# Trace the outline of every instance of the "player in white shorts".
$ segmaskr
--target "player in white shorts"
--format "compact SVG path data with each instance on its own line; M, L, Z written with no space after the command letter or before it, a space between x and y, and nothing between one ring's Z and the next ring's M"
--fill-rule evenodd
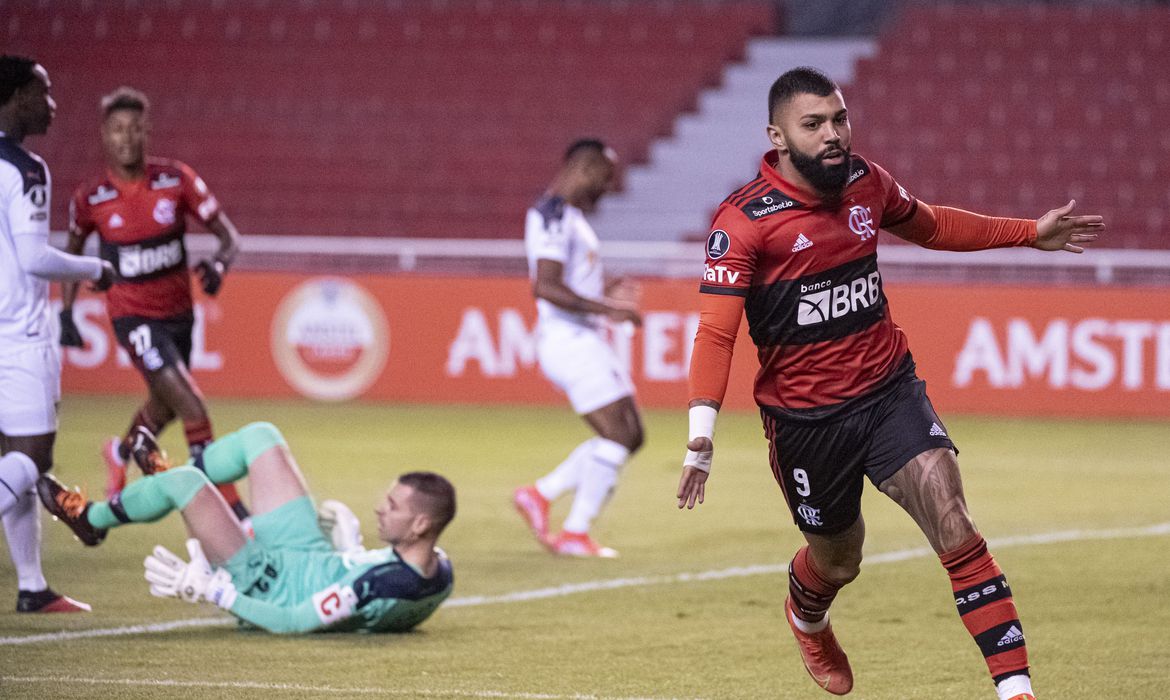
M621 468L643 442L643 430L630 376L603 336L605 318L623 328L641 324L641 318L631 300L632 288L620 281L607 286L600 261L598 237L584 217L615 184L617 177L617 157L613 150L598 140L582 139L570 146L560 169L542 198L527 212L525 242L538 312L538 360L543 373L568 397L574 410L585 419L597 436L580 444L559 466L533 484L516 490L512 501L541 543L559 555L614 557L618 553L593 541L588 531L616 485ZM550 536L548 528L549 502L573 490L573 503L560 535Z
M90 610L89 606L58 594L48 587L41 568L39 502L34 486L39 474L50 469L57 424L56 405L60 395L60 360L50 320L49 282L56 280L94 280L99 287L113 282L113 267L97 258L67 255L49 246L50 174L43 160L21 147L25 136L45 134L56 106L49 94L50 82L46 70L30 58L0 55L0 455L0 514L18 579L17 612L72 612Z

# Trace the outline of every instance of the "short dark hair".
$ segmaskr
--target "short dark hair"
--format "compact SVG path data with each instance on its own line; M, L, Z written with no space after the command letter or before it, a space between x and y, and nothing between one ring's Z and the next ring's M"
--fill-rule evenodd
M774 82L769 91L768 100L768 119L770 124L777 108L799 94L811 94L824 97L840 89L836 83L821 71L815 68L805 66L792 69L784 73Z
M582 154L588 152L593 152L599 155L604 155L608 147L604 142L596 138L582 138L573 142L566 151L564 155L564 162L568 162Z
M433 521L431 531L436 538L456 514L456 496L454 486L444 477L434 472L420 471L404 473L398 477L398 482L413 489L416 495L422 495L425 502L426 508Z
M102 97L101 102L102 118L107 118L112 112L120 110L135 110L145 114L149 109L150 103L145 94L138 90L127 86L120 86L112 92Z
M27 57L5 54L0 57L0 106L6 105L17 91L33 81L35 76L33 69L38 64L35 60Z

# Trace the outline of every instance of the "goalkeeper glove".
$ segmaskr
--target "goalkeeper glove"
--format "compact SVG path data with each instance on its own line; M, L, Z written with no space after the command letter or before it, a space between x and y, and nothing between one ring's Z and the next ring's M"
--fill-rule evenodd
M322 532L331 540L334 551L343 552L363 550L360 522L350 508L340 501L330 499L322 502L318 509L318 522Z
M157 545L151 554L144 561L146 579L150 584L150 593L157 597L176 597L191 603L206 601L228 610L238 595L228 571L222 568L213 571L197 539L191 538L186 543L191 562L186 562L163 546Z
M84 342L79 330L72 316L72 309L63 309L59 312L60 330L60 345L66 347L75 347L79 348L84 347Z

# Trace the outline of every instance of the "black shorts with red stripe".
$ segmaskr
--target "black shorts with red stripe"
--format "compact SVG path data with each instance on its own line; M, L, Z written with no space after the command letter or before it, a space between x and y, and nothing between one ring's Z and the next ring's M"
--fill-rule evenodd
M844 531L859 518L864 476L877 487L918 455L935 448L946 448L959 453L926 394L926 383L915 375L913 362L908 359L905 369L875 392L851 401L856 404L843 412L833 412L831 417L807 419L766 407L761 408L772 471L784 494L795 523L804 532L829 535Z
M193 345L194 316L190 313L163 319L128 316L113 318L112 325L118 342L129 354L134 365L149 383L153 374L165 367L189 366Z

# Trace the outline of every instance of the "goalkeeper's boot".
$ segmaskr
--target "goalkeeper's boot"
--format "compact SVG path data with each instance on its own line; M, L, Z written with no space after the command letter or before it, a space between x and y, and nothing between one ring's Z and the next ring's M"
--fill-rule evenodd
M525 486L515 490L513 496L513 503L515 507L540 542L547 545L549 517L549 503L535 486Z
M590 537L588 533L575 533L563 530L556 538L549 541L548 546L553 553L560 555L582 557L615 558L619 556L618 552L611 548L600 545Z
M87 514L91 504L80 489L69 490L51 474L45 473L40 476L36 484L38 494L45 507L52 516L66 524L80 541L87 546L95 546L101 543L107 535L107 530L94 527L87 519Z
M1007 700L1036 700L1034 695L1027 693L1023 693L1011 697Z
M50 588L40 591L34 591L19 590L16 606L16 613L53 613L86 612L91 611L91 606L87 604L57 593Z
M846 655L836 639L830 624L817 633L805 633L796 626L790 600L785 599L785 617L796 638L805 668L818 686L832 694L843 695L849 693L853 685L852 672Z
M102 457L106 467L107 478L105 488L106 499L110 499L121 492L126 482L126 462L120 453L123 441L120 437L112 436L103 444Z
M130 452L132 457L144 474L150 475L168 470L172 466L165 451L160 447L153 433L143 426L137 426L131 431L130 442Z

